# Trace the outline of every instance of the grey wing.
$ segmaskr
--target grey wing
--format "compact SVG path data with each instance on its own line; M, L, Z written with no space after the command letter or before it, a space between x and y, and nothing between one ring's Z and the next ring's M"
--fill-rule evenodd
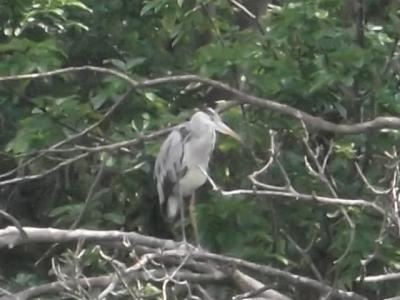
M155 163L154 174L157 184L157 190L161 206L166 201L173 191L173 187L177 184L181 176L183 170L182 163L184 144L187 134L187 132L184 125L171 132L170 134L164 142L161 147Z

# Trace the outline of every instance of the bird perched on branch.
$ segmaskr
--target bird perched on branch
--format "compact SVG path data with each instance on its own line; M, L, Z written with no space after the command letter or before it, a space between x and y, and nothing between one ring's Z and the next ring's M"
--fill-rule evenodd
M182 238L186 243L184 208L184 198L191 197L191 204L194 204L195 191L207 181L207 172L209 160L215 144L216 138L216 131L230 136L240 141L240 137L222 121L219 115L212 108L206 108L205 110L196 112L189 121L185 122L172 131L164 142L161 147L155 163L154 174L157 184L157 190L161 207L166 213L168 220L174 220L177 216L179 210L182 233ZM196 236L197 232L196 224L192 225ZM191 209L190 214L194 213Z

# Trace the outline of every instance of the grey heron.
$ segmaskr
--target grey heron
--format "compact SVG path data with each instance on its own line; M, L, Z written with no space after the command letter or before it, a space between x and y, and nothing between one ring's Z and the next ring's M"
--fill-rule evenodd
M154 174L156 181L160 205L166 212L168 220L176 219L179 209L183 241L186 242L184 213L184 197L191 197L193 202L195 191L207 181L207 171L210 157L215 145L216 137L216 131L230 136L240 141L240 137L222 121L219 115L211 108L194 113L190 120L180 125L170 133L164 142L161 147L155 163ZM197 230L194 227L195 235Z

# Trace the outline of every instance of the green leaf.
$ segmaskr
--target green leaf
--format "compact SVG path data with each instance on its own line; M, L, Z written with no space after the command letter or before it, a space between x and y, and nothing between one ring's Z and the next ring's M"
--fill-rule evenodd
M140 14L140 16L142 16L146 15L149 11L154 9L156 6L156 2L154 1L148 1L142 8Z
M107 101L108 97L106 94L99 94L95 96L90 98L90 102L92 105L94 110L97 110Z
M79 8L88 12L93 13L94 11L82 2L80 1L73 1L69 0L65 3L69 6L73 6Z

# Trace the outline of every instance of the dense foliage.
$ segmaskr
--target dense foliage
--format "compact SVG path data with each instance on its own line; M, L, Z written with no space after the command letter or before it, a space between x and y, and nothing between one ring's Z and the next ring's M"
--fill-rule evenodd
M223 82L245 93L282 103L336 124L352 125L384 116L396 116L400 111L398 44L400 25L398 4L394 1L299 0L295 1L242 1L243 7L235 1L217 0L146 0L140 1L48 0L0 0L0 77L88 65L107 67L126 74L136 81L172 75L196 74ZM363 282L360 278L378 274L397 273L400 267L398 198L399 194L399 131L395 127L366 130L353 134L309 126L291 116L250 104L231 106L223 115L224 120L243 137L245 147L226 137L220 137L212 160L210 174L217 184L225 190L257 189L247 176L263 167L272 156L273 162L267 173L257 177L260 181L285 188L275 195L241 194L230 196L215 192L206 184L197 195L196 213L202 246L211 251L239 257L316 279L338 288L352 290L370 299L381 299L399 294L398 281ZM185 120L197 108L224 100L237 100L232 94L217 88L194 82L172 82L136 89L116 76L99 72L81 71L40 78L0 81L0 208L12 215L24 226L69 228L114 229L139 232L157 237L170 237L160 216L152 173L155 157L163 137L109 150L95 151L93 147L134 139ZM59 246L44 255L49 245L28 245L0 251L0 286L12 292L53 280L50 270L51 257L68 257L68 245ZM286 189L293 188L299 193L329 197L333 199L361 199L378 205L386 211L385 216L365 206L333 205L311 200L307 202L281 195ZM94 250L81 259L87 274L99 274L107 268ZM60 148L90 147L91 151L78 148L67 151L42 151L75 134L100 121L94 129ZM299 291L283 285L278 288L295 299L310 299L307 291ZM82 153L86 155L47 174L42 173ZM105 115L118 101L122 101L110 115ZM11 225L5 219L0 219L1 226ZM33 180L26 176L44 174ZM24 178L12 183L13 178Z

